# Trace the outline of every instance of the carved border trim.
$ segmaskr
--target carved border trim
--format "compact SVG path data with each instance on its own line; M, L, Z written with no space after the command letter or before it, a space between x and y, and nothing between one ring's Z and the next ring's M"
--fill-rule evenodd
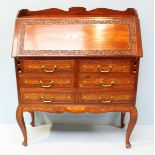
M106 19L102 18L98 19L88 18L54 18L50 19L18 19L20 22L20 36L19 43L18 52L16 56L84 56L89 54L89 56L115 56L120 55L131 56L135 56L136 47L135 45L136 39L135 35L136 31L135 26L135 18L122 18ZM24 40L26 29L26 25L45 25L58 24L62 25L65 24L124 24L128 25L129 29L129 50L24 50Z

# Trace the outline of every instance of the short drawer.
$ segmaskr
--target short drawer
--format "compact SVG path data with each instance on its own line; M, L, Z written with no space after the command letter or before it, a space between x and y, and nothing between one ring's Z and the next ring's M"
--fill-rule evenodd
M80 92L79 95L79 102L82 103L86 103L91 104L89 103L104 104L120 103L133 103L134 99L134 95L128 92L129 93L125 92L101 92L97 91L95 92Z
M103 74L105 75L100 76L102 75L93 75L95 76L89 75L80 75L79 78L79 87L82 88L98 88L110 90L133 90L135 85L135 75L130 75L132 74L128 75L122 74L123 75L113 74Z
M73 88L74 86L74 77L72 76L38 76L30 75L26 76L20 75L19 77L20 87L31 88L42 88L46 89L59 88Z
M21 101L24 103L41 103L46 104L61 103L74 103L74 93L72 92L58 92L44 93L38 92L40 93L33 92L35 93L31 92L24 92L22 93L21 94Z
M33 60L26 59L24 60L23 60L22 64L23 72L28 73L44 73L48 74L47 73L51 74L60 73L73 73L74 71L74 60L47 60L49 59L45 60L37 60L33 59Z
M100 73L117 72L129 72L131 71L131 67L132 59L127 59L123 58L121 59L117 58L119 59L106 59L90 60L81 60L79 66L79 71L82 73L88 72L90 73L94 72L96 73Z

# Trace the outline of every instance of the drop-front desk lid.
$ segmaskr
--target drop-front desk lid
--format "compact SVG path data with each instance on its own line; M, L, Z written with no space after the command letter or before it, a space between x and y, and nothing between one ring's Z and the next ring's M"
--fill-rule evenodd
M69 11L65 11L57 9L51 9L38 11L20 10L17 16L14 36L13 49L12 57L37 57L70 56L78 56L82 57L86 56L111 57L141 57L142 55L141 39L139 22L137 12L133 9L128 9L125 11L118 11L107 9L103 9L101 8L89 11L84 8L70 8Z

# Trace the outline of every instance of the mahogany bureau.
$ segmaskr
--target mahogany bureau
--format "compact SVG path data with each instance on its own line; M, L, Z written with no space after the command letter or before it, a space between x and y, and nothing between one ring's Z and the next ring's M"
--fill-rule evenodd
M20 127L24 137L23 145L27 146L27 133L25 123L24 124L23 112L30 112L32 119L32 126L34 126L34 112L39 112L62 113L67 112L76 114L85 113L91 113L120 112L121 116L121 128L124 128L124 119L126 111L130 113L130 118L126 133L126 148L132 147L131 146L129 139L137 120L136 98L138 75L140 57L142 57L142 50L140 28L138 16L135 9L128 9L124 11L119 11L101 8L88 11L84 8L79 7L75 7L65 11L54 8L45 10L35 11L30 11L26 9L20 10L17 16L13 44L13 55L15 62L19 103L16 114L17 121Z

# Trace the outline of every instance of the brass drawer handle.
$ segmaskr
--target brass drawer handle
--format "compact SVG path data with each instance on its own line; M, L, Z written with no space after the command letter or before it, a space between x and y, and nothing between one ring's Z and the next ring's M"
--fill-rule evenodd
M43 96L41 96L41 102L46 103L53 103L53 101L54 97L51 97L51 100L45 100Z
M111 103L113 101L113 97L111 95L110 100L104 100L103 101L102 96L100 96L100 100L98 100L102 103Z
M48 73L52 73L56 70L57 66L55 64L53 68L49 70L44 68L46 67L43 65L42 64L42 68L44 72Z
M102 69L100 65L98 65L98 68L101 73L106 73L112 71L112 65L109 65L109 69L106 70Z
M110 81L112 82L109 84L104 84L103 81L103 79L100 84L101 84L102 87L112 87L114 83L114 81Z
M54 82L53 80L48 84L50 85L44 85L43 81L40 81L41 87L44 88L51 88Z

